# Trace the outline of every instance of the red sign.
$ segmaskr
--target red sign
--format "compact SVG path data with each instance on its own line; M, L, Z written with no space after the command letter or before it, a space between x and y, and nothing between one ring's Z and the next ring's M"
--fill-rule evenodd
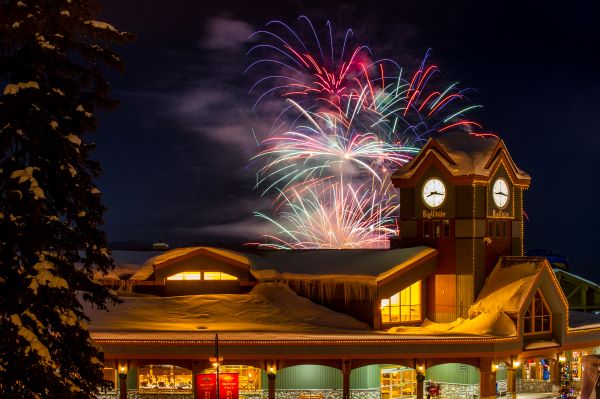
M239 379L237 373L219 373L219 399L239 399ZM216 374L211 373L209 374L196 374L196 399L216 399Z
M219 393L220 399L239 399L239 381L237 373L220 373L219 376Z
M196 374L196 399L216 399L216 374Z

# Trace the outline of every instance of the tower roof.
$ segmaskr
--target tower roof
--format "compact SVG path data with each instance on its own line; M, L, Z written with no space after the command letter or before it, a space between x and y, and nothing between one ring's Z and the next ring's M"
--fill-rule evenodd
M404 182L412 181L419 178L426 170L426 163L435 163L441 166L442 172L446 172L449 178L465 183L469 183L475 180L489 180L500 163L504 163L508 172L516 184L528 186L530 182L530 176L515 165L504 143L500 138L493 136L480 137L461 132L450 132L440 136L429 139L418 155L410 162L399 169L392 175L392 179L397 186L402 186Z

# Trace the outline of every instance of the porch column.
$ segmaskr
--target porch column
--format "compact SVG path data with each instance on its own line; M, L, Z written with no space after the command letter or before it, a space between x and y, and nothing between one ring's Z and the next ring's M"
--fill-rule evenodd
M507 367L507 392L511 394L513 399L516 397L516 370L512 367Z
M127 399L127 373L122 369L121 369L118 376L119 376L119 399Z
M268 399L275 399L275 395L276 377L276 373L269 371L267 372L268 382Z
M342 368L343 384L342 399L350 399L350 385L351 365L351 361L347 359L346 359L342 361Z
M488 358L480 358L480 365L479 369L480 373L480 399L496 399L496 372L492 370L492 359Z
M416 376L416 395L417 399L423 399L424 395L424 391L425 369L425 365L424 367L425 362L422 360L418 360L415 362Z

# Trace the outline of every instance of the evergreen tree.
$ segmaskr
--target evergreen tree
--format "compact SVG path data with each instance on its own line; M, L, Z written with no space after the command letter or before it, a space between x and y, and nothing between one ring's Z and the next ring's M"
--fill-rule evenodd
M104 220L100 192L93 183L101 171L98 163L89 159L93 146L83 136L97 127L96 109L113 107L116 103L108 97L110 86L101 74L106 65L120 67L122 62L110 46L130 38L109 24L93 20L100 4L94 0L0 0L0 397L17 398L93 398L103 380L101 351L91 341L81 303L87 301L100 308L118 300L110 291L93 281L94 272L107 272L112 266L105 235L99 228Z

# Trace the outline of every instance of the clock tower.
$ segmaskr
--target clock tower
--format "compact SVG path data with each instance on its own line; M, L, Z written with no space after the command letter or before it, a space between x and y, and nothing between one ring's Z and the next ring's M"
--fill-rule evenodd
M427 279L427 314L430 319L440 322L454 321L458 317L467 317L468 311L500 255L523 255L523 192L530 185L530 176L516 166L506 148L503 141L496 137L480 137L461 132L452 132L429 140L418 155L409 163L393 173L392 182L400 191L400 236L392 239L391 248L398 248L424 245L438 249L438 267L436 273Z

